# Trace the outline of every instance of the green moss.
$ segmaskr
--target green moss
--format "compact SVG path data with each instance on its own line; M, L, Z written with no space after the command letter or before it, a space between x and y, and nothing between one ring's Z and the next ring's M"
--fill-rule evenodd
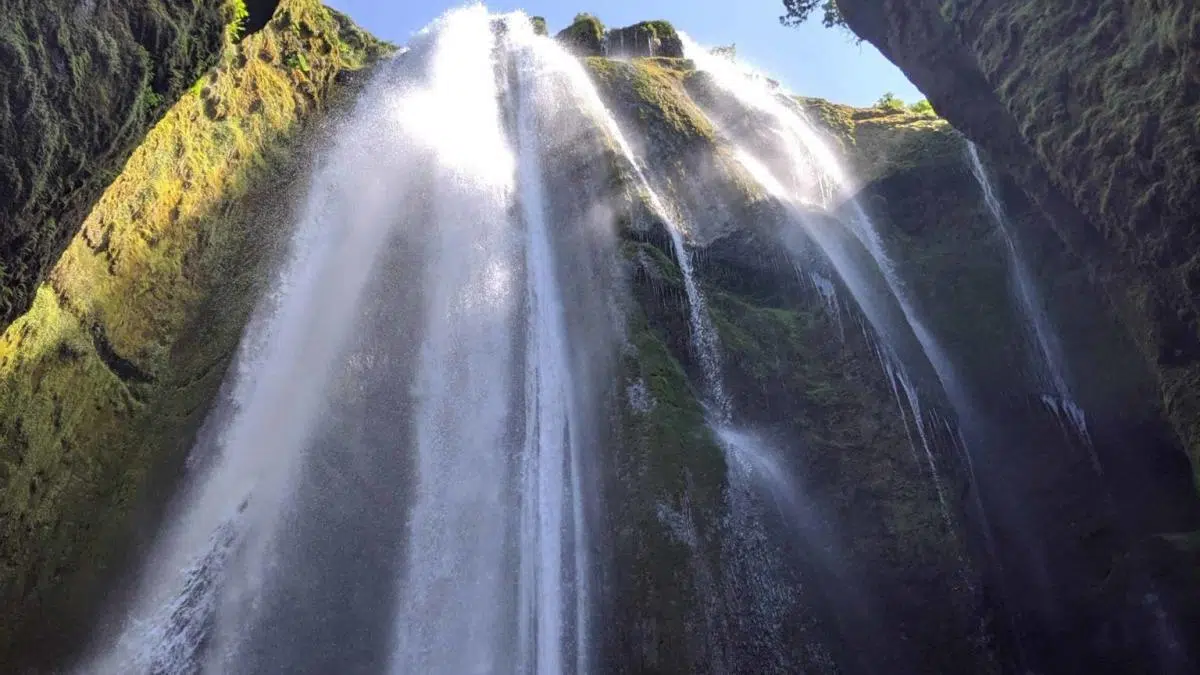
M631 62L623 62L597 57L588 57L585 63L593 78L610 98L635 107L634 114L650 126L664 125L676 142L714 141L714 129L706 117L694 103L683 87L683 78L692 71L687 60L658 58L652 59L637 59Z
M618 438L613 455L617 475L611 500L612 522L619 524L613 544L616 631L630 647L655 644L654 648L628 658L651 672L675 669L686 663L692 672L703 667L695 659L707 651L705 623L708 604L721 563L721 518L725 508L725 459L707 424L703 410L678 359L678 348L686 349L686 334L678 331L679 308L650 300L658 294L650 286L677 287L682 281L673 262L652 246L626 241L625 253L634 264L654 266L654 281L643 275L635 285L642 304L633 307L628 318L628 340L621 363Z
M130 519L140 505L169 489L171 475L219 386L265 274L266 262L289 218L271 207L293 197L305 122L334 100L336 78L367 63L379 47L360 49L370 41L350 23L311 0L287 0L268 28L227 46L219 65L205 75L200 93L181 98L147 136L100 199L38 293L31 310L0 335L0 599L9 612L0 634L0 661L18 663L13 647L20 642L22 658L35 659L62 652L63 632L75 629L120 556ZM281 55L306 53L310 67L307 73L288 67Z
M558 33L556 39L573 52L582 56L602 56L604 52L603 47L605 32L603 24L593 15L582 13L576 16L572 24Z
M623 52L613 56L630 56L641 57L658 56L679 58L683 56L682 41L671 22L659 20L641 22L630 26L610 31L608 35L608 45L610 49Z
M544 36L548 34L548 27L545 18L540 16L535 16L530 18L535 34Z
M0 257L4 274L0 278L0 330L24 311L32 302L35 290L75 232L89 208L157 117L215 60L221 49L233 7L225 0L201 0L196 2L82 3L59 0L15 0L5 6L5 19L0 29L0 184L6 187L0 194Z
M855 177L864 184L898 172L948 165L961 165L964 146L961 136L946 122L923 108L917 111L898 105L861 108L832 103L819 98L797 97L801 107L841 145L842 152L850 161Z

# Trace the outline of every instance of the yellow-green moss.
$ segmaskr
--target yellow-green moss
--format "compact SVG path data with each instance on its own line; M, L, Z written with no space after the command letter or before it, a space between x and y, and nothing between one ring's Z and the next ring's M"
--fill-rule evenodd
M830 102L820 98L796 97L813 121L821 125L838 141L858 180L864 184L891 174L914 169L926 169L937 165L962 163L963 144L961 138L948 123L929 112L887 107L858 108Z
M626 100L626 104L636 106L635 114L650 124L661 122L671 131L678 142L684 143L700 140L711 141L715 135L712 125L683 88L683 78L690 69L687 61L662 58L635 59L626 63L599 57L589 57L584 61L593 77L602 88ZM632 92L632 97L620 96L625 92Z
M240 25L233 0L201 0L194 2L76 2L72 0L16 0L6 3L0 29L0 186L0 318L0 330L29 307L35 290L79 226L85 214L149 128L196 78L214 63L226 39L227 28Z
M304 122L325 107L335 92L335 78L380 56L381 47L344 18L311 0L284 0L266 29L227 46L220 62L151 131L98 202L38 293L32 308L0 337L0 590L8 614L0 632L0 660L16 659L13 640L23 640L20 657L36 662L45 658L38 645L50 625L70 628L88 608L95 585L116 558L131 514L150 494L148 478L178 460L217 390L265 272L265 260L289 218L272 205L285 201L304 161L297 154ZM293 55L305 56L307 71L286 65Z
M558 33L555 38L570 50L581 56L600 56L604 54L603 46L605 31L604 27L600 20L591 14L581 13L576 16L572 24Z

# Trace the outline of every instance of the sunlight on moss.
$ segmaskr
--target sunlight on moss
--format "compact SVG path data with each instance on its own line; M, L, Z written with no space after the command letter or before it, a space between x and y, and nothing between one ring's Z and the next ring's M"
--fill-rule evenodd
M266 29L227 45L218 65L198 80L150 132L97 203L37 294L32 309L0 335L0 510L5 515L0 536L0 589L14 619L53 610L65 625L113 556L132 509L145 495L148 476L183 453L228 365L264 274L265 256L289 221L269 209L295 179L306 120L337 100L335 79L380 58L387 50L344 18L312 0L285 0ZM94 561L94 569L76 570L71 566L84 558ZM0 630L0 653L16 636ZM292 57L303 59L305 70L288 66Z

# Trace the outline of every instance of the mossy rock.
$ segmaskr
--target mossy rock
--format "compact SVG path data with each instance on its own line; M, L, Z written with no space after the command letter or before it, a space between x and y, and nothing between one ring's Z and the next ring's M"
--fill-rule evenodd
M570 51L580 56L603 56L605 52L604 48L605 28L598 18L589 14L578 14L572 24L558 33L555 38Z
M65 645L74 644L101 591L121 565L133 529L171 491L178 468L221 383L274 256L284 242L292 201L301 202L307 163L305 147L322 110L339 102L348 76L387 50L343 17L312 0L285 0L262 31L227 44L218 64L165 113L109 186L37 293L32 308L0 336L0 601L9 610L0 630L0 661L15 668L61 666ZM305 55L307 70L288 65L293 55Z
M909 109L880 107L858 108L811 97L795 97L811 121L825 129L841 148L843 155L849 158L857 180L864 184L899 172L929 169L947 165L962 167L965 141L947 122L931 112L915 112Z
M614 57L657 57L680 58L684 57L682 41L674 27L670 22L659 20L642 22L622 28L610 30L607 35L608 55Z
M540 16L535 16L530 18L530 21L536 35L546 36L549 34L546 19Z
M0 186L0 287L0 330L30 307L37 288L73 236L94 203L150 127L215 62L225 44L242 36L250 12L244 3L233 0L202 0L195 2L78 2L74 0L15 0L5 5L5 20L0 32Z

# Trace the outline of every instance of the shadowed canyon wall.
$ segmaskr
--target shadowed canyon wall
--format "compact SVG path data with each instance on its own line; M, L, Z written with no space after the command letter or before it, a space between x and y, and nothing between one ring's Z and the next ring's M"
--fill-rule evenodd
M1157 651L1155 611L1170 617L1171 640L1200 645L1195 553L1168 534L1200 530L1188 459L1194 361L1186 238L1197 189L1183 132L1192 75L1163 67L1161 78L1137 79L1123 68L1185 58L1187 9L1146 22L1107 6L1076 14L1014 2L841 2L849 23L904 69L944 117L775 94L807 119L853 175L853 200L800 212L763 186L740 159L746 150L773 158L768 119L736 100L683 53L685 39L663 20L608 31L596 17L582 16L556 38L573 52L640 160L640 170L598 125L575 128L572 108L553 112L574 135L542 139L548 220L616 232L613 307L566 307L570 330L617 335L615 353L573 355L605 400L604 454L591 460L605 492L596 522L598 672L1017 672L1031 662L1049 672L1131 672ZM234 361L239 340L284 250L311 171L370 67L393 51L314 0L197 5L194 27L164 33L165 89L134 90L136 101L80 103L78 76L54 68L54 54L38 52L48 85L85 119L124 120L118 131L83 122L104 152L14 173L13 185L41 185L13 203L40 242L0 262L0 286L13 320L0 339L0 661L16 669L58 668L75 656L101 603L121 594L129 568L157 531L162 507L189 471L187 457ZM831 263L795 221L841 232L858 207L873 222L914 307L953 360L969 410L953 399L912 337L887 346ZM965 136L978 144L1064 351L1090 438L1071 427L1045 374L1034 366L1002 234L972 172ZM715 424L703 360L692 341L689 291L669 220L677 219L718 342L732 425ZM404 410L388 410L389 375L343 372L348 397L374 413L366 430L347 415L343 431L394 438ZM400 479L345 500L347 517L376 518L372 500L411 500ZM1072 61L1054 50L1104 38L1126 46L1112 61ZM748 495L742 482L748 470L789 483L787 499ZM1118 91L1158 92L1159 113L1132 101L1133 115L1110 116ZM384 570L399 542L355 542ZM766 449L772 463L753 465L730 449L741 444ZM129 66L112 77L157 82L149 71ZM402 280L412 260L397 255L387 271ZM378 529L399 538L400 523ZM332 430L321 447L340 447Z
M1196 307L1196 214L1200 212L1200 164L1197 160L1197 115L1200 110L1200 8L1186 2L1035 3L1018 0L890 1L839 0L838 5L850 28L884 52L927 95L937 111L979 145L1038 202L1061 237L1088 265L1130 327L1145 358L1154 365L1164 406L1176 430L1189 446L1194 465L1200 465L1200 332Z

